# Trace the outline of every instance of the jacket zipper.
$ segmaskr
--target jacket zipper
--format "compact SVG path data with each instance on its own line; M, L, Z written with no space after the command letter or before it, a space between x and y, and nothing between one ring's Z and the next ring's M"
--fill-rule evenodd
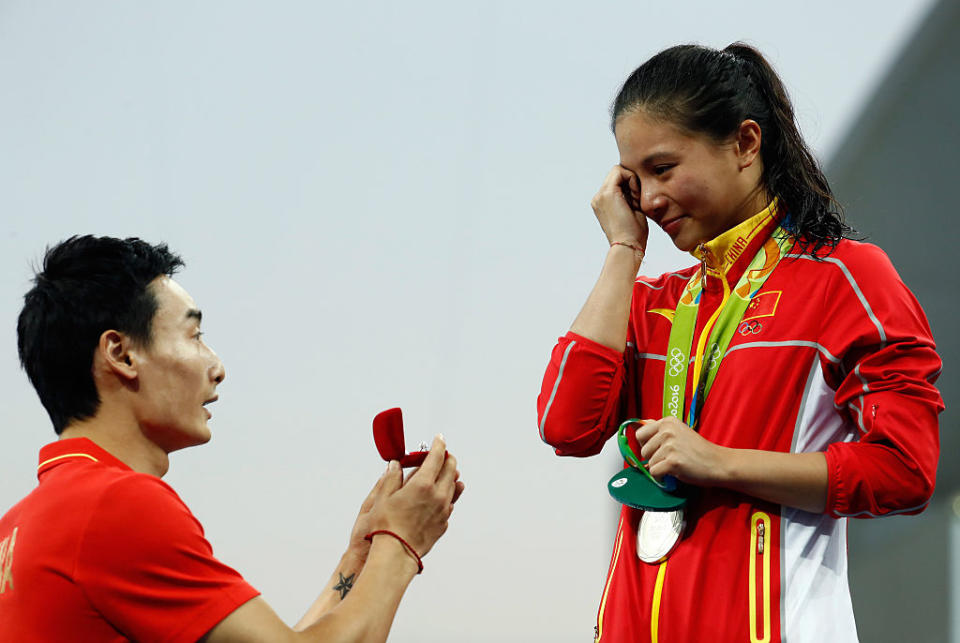
M707 268L706 263L707 250L704 243L701 243L698 249L700 254L701 260L701 275L701 289L704 290L706 289L706 272Z
M749 570L748 586L749 590L749 627L751 643L769 643L771 634L770 613L770 529L771 521L768 514L759 511L754 513L751 518Z

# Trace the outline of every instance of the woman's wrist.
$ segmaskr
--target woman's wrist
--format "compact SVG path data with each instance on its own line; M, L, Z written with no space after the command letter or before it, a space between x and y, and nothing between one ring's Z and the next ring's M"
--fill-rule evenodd
M739 469L737 462L741 450L735 448L722 446L714 444L716 448L716 464L713 468L713 478L709 485L727 488L735 488L738 483L737 476Z
M646 243L642 243L637 239L632 237L628 237L618 237L610 240L610 246L618 245L632 248L640 252L645 252Z
M615 240L610 243L609 254L621 254L625 255L629 252L632 256L635 275L645 257L645 250L638 242L630 240Z

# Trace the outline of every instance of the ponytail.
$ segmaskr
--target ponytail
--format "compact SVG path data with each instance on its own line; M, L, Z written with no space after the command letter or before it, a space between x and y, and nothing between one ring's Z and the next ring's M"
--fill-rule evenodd
M769 195L778 197L786 207L787 214L781 225L797 238L798 250L816 256L830 253L840 240L853 231L843 220L842 211L819 164L810 152L797 127L792 104L780 79L759 51L742 43L734 43L721 51L694 45L680 45L660 52L635 70L621 88L611 110L613 129L621 116L640 110L674 123L687 131L706 135L718 142L727 141L747 118L756 121L762 130L761 155L764 168L761 181Z

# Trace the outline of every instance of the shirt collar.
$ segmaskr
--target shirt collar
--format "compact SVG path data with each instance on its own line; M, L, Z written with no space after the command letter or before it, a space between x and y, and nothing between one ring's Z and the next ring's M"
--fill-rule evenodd
M713 239L698 246L690 253L696 258L711 272L725 274L753 247L758 238L765 238L773 228L773 224L780 220L779 200L775 197L765 209L719 235ZM754 254L758 248L753 249Z
M38 478L53 468L67 462L86 461L92 461L107 466L130 470L128 466L88 438L71 438L57 441L42 447L39 454Z

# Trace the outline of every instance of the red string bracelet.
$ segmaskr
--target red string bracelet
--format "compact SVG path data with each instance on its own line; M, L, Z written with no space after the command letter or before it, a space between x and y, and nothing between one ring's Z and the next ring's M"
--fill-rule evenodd
M374 536L380 534L384 534L389 535L396 539L400 542L410 555L414 557L418 566L418 574L422 573L424 567L421 558L410 544L400 536L394 532L387 530L375 530L364 536L364 539L371 542Z

